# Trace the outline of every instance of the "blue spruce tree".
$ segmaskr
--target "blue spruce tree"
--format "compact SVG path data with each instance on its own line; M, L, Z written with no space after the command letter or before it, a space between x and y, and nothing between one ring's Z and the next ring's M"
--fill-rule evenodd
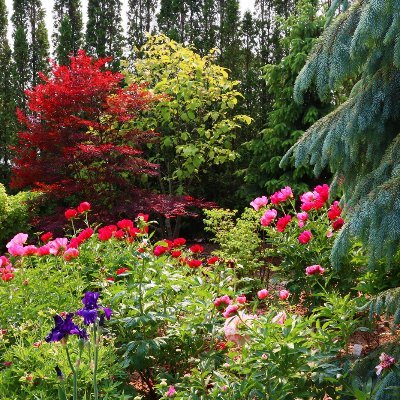
M312 164L317 175L328 166L334 174L333 191L342 191L347 218L347 222L337 239L332 255L332 262L338 268L351 245L352 238L361 239L369 252L371 267L379 259L385 259L388 266L397 252L400 240L400 0L355 0L348 8L346 2L335 0L330 11L331 17L341 7L339 15L331 19L296 81L294 95L298 102L303 102L309 88L314 85L321 100L328 100L332 94L351 82L355 82L347 100L332 112L318 121L307 131L281 161L284 165L294 153L297 166Z

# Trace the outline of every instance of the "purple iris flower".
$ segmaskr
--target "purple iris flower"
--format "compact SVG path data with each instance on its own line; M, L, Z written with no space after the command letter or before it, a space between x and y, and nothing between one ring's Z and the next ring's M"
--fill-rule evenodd
M97 304L100 294L97 292L86 292L82 301L84 307L76 312L76 314L84 318L84 324L89 325L96 322L98 315L98 309L103 310L103 314L100 315L101 321L103 324L104 320L104 315L107 320L110 319L112 311L110 308L102 307Z
M74 313L68 313L64 319L59 315L54 316L55 327L51 331L47 337L45 338L46 342L56 342L68 337L68 335L77 335L81 338L86 340L88 337L85 329L80 329L72 320Z

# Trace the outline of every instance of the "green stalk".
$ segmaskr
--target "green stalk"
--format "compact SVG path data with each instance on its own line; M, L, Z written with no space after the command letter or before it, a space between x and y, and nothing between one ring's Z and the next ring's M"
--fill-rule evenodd
M71 359L67 345L65 347L66 351L67 359L70 367L73 374L73 400L78 400L78 397L77 392L78 394L77 385L77 373L72 363Z
M94 352L94 363L93 380L94 400L98 400L98 395L97 376L98 356L98 350L97 329L97 325L98 324L94 323L93 328Z

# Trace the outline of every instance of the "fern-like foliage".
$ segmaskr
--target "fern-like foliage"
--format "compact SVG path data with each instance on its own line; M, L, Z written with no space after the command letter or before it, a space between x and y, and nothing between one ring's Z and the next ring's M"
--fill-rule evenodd
M283 166L294 154L297 166L312 164L317 175L328 166L334 174L333 187L334 193L339 187L343 191L348 223L337 238L332 255L332 262L338 269L349 247L349 240L353 237L358 237L367 245L372 266L378 258L392 259L400 243L400 44L400 0L356 0L346 11L336 17L326 28L297 79L294 91L294 98L300 103L311 86L315 86L320 98L325 100L355 77L359 77L347 101L313 125L289 151L281 161Z

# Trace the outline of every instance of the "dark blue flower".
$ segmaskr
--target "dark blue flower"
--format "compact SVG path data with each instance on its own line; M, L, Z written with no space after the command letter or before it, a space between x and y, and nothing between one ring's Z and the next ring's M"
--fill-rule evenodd
M80 329L72 320L74 313L68 313L64 319L59 315L54 316L55 327L51 331L47 337L45 338L46 342L56 342L68 337L68 335L77 335L83 339L87 339L88 337L85 329Z
M85 309L98 309L99 307L97 303L99 298L100 293L98 292L86 292L82 301L83 304Z

